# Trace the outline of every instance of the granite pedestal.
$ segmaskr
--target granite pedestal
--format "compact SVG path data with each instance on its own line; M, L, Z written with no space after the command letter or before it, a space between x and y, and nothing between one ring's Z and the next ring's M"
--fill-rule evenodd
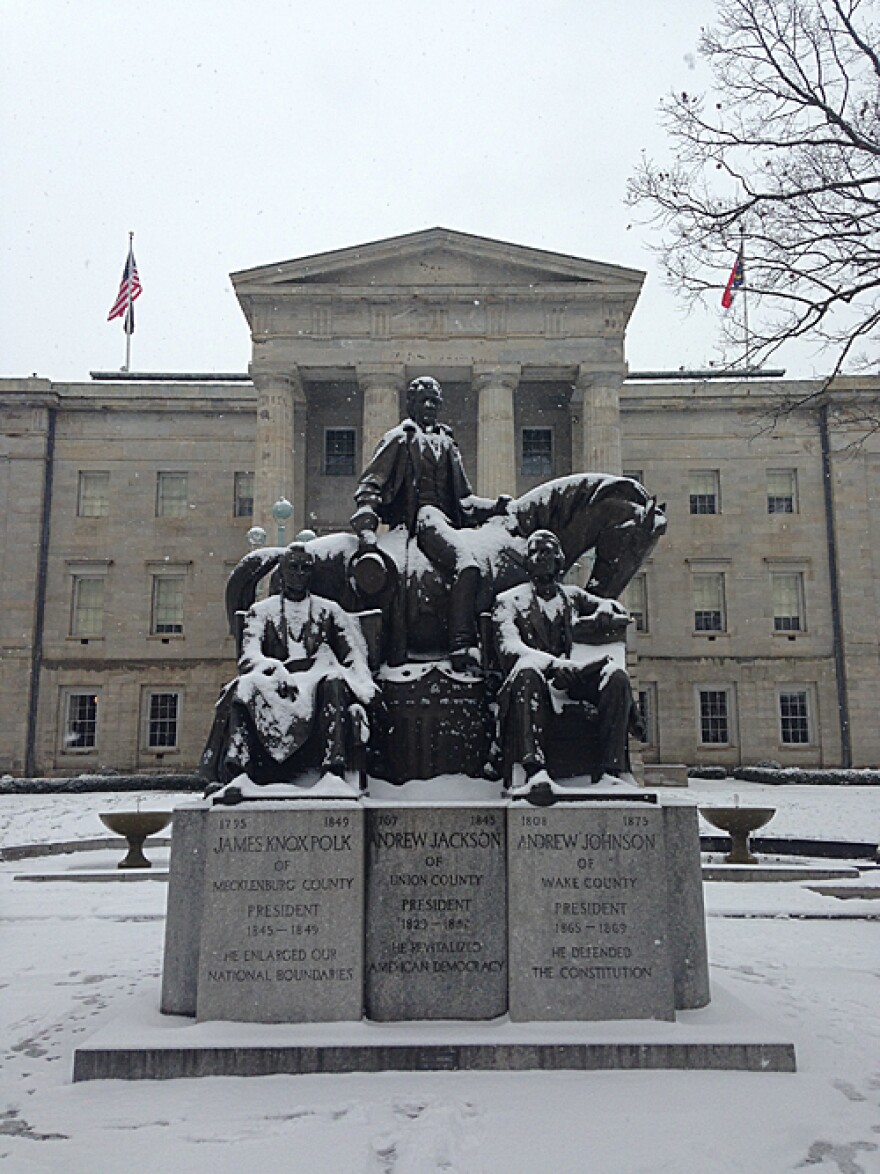
M362 1013L363 967L363 813L356 805L271 803L185 812L180 820L181 840L177 842L177 815L173 840L162 1008L206 1019L283 1023L358 1020Z
M710 1001L697 821L694 805L671 797L592 792L590 801L538 809L522 802L424 803L282 801L248 802L229 810L198 802L178 809L174 816L161 1009L166 1013L246 1022L291 1023L370 1020L491 1020L508 1013L516 1021L674 1018L675 1010L701 1007Z
M536 809L517 808L509 813L510 1015L513 1021L554 1020L673 1019L675 1010L666 853L662 811L656 806L622 802Z

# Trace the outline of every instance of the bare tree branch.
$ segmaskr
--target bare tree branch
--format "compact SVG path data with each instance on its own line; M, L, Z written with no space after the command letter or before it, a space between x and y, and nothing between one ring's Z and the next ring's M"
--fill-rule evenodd
M667 277L689 301L724 289L743 230L746 237L746 280L751 302L751 359L759 365L790 339L812 337L828 352L828 378L857 366L876 369L880 353L880 38L869 0L719 0L715 27L702 31L699 50L713 72L714 86L708 95L673 93L660 104L675 163L666 167L645 156L629 183L627 200L660 230L656 249ZM864 422L866 430L880 429L880 409L874 408ZM726 319L725 333L734 342L737 331L736 320Z

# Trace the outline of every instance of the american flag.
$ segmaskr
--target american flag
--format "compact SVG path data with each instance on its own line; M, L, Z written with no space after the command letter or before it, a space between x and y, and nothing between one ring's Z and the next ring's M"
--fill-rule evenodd
M134 332L134 321L133 304L135 299L141 294L142 290L132 246L130 246L118 292L115 300L108 315L108 322L118 317L125 317L124 326L125 332L130 335Z
M733 303L734 293L738 290L743 287L745 279L744 264L744 249L741 247L730 275L725 289L722 296L721 302L723 309L729 309Z

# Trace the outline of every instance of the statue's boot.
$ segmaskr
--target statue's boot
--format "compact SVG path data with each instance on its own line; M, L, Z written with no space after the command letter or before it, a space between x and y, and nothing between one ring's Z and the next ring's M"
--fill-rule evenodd
M449 611L449 645L453 667L458 671L480 668L479 664L468 650L478 646L476 607L476 599L480 584L480 572L478 566L467 566L455 576L450 594Z
M347 685L340 678L329 678L322 681L319 686L318 717L322 730L323 738L323 746L322 771L344 778L346 767L346 719L349 696Z
M627 751L629 718L632 706L632 691L628 676L623 670L615 670L599 692L598 709L601 751L597 765L592 772L594 781L598 781L604 773L618 778L628 770L628 756Z

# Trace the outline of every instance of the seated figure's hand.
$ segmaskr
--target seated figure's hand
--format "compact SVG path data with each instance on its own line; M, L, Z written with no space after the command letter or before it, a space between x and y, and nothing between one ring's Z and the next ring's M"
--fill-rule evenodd
M643 742L647 742L647 727L644 719L640 711L634 706L631 712L630 719L628 725L629 733L639 741Z
M362 504L350 519L352 528L359 538L361 547L374 545L376 541L376 533L379 523L379 517L371 504Z
M564 691L568 691L576 682L578 678L578 670L576 666L564 663L556 663L548 668L546 675L549 681L558 689Z
M576 623L576 631L580 630L583 634L597 636L602 639L615 635L622 638L629 622L629 612L614 600L605 602L611 605L610 610L605 607L598 610L591 616L585 617Z

